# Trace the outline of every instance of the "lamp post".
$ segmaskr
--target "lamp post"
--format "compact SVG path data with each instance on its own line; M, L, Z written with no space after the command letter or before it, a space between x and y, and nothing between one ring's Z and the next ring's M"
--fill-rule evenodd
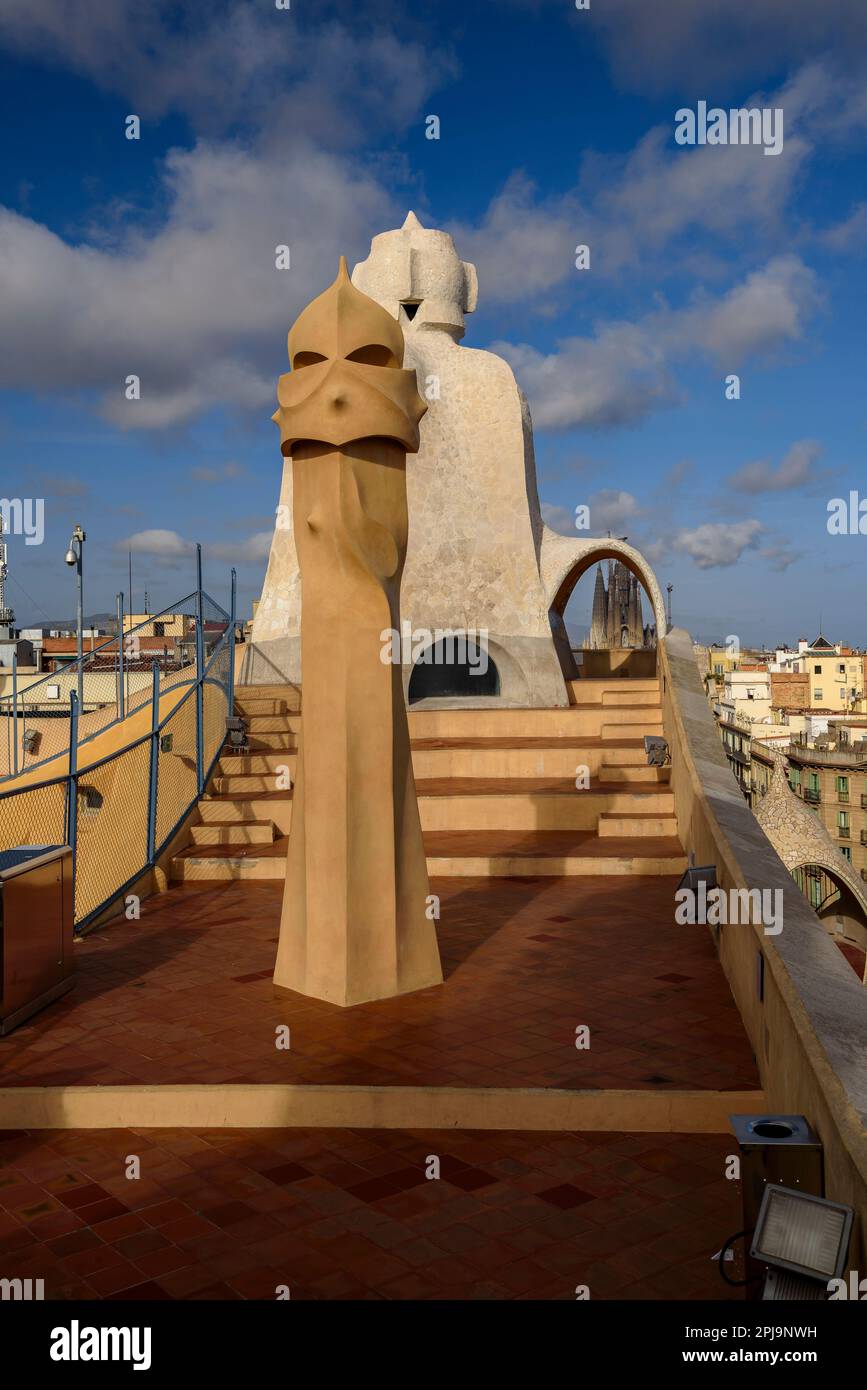
M78 711L83 712L83 544L86 540L86 535L79 523L75 525L65 559L68 565L76 567L77 575L77 649L78 671Z

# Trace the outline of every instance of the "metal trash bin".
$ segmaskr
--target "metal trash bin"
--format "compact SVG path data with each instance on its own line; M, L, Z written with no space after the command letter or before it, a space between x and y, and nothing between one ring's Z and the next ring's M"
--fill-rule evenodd
M69 990L74 984L73 944L74 915L72 853L68 846L25 845L0 853L0 1036L8 1034L22 1022Z
M729 1119L739 1146L744 1230L751 1231L755 1228L767 1184L779 1185L819 1197L824 1196L823 1149L821 1140L802 1115L730 1115ZM746 1274L757 1275L764 1268L746 1254ZM760 1291L753 1287L748 1296L760 1297Z

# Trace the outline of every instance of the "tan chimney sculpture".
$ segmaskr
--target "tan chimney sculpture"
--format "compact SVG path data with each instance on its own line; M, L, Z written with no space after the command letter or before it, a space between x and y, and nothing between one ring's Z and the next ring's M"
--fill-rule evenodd
M283 455L292 457L294 530L303 592L301 643L303 671L301 733L274 984L344 1006L392 996L443 982L434 922L428 914L429 887L412 766L400 664L392 662L388 633L400 631L399 597L408 533L406 454L419 448L418 423L427 408L417 391L415 371L403 370L404 340L401 328L387 311L351 284L343 257L336 281L301 313L287 338L291 372L279 378L277 413Z

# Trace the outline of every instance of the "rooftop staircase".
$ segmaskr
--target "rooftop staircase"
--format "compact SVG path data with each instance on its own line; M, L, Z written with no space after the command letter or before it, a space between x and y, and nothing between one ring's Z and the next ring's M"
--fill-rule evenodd
M687 862L678 838L668 770L646 766L643 736L662 733L658 678L607 677L570 682L570 707L558 709L414 709L409 714L413 762L430 875L530 877L548 875L677 874ZM249 752L222 754L191 829L191 843L173 858L171 880L282 879L292 811L292 791L277 789L281 774L294 780L301 717L299 691L293 686L238 687L235 709L248 723Z

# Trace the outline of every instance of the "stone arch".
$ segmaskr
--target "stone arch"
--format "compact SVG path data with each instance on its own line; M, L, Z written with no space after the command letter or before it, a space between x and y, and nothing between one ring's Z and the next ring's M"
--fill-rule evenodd
M799 885L819 918L832 934L867 950L867 909L858 885L850 878L847 868L831 862L829 858L806 856L798 863L791 866L790 871L797 880L798 873L808 876L811 869L817 870L826 877L840 895L836 903L827 897L816 903L800 882Z
M596 564L609 558L618 560L634 575L645 590L653 614L657 643L663 640L667 632L667 621L661 588L650 565L639 551L625 542L610 537L581 540L555 533L544 526L541 540L540 570L554 642L565 679L573 679L580 673L573 656L563 615L570 596L581 577Z
M667 634L666 612L661 589L652 567L638 550L624 542L609 537L593 539L577 540L551 532L547 528L542 543L541 571L549 610L560 618L575 587L583 575L594 565L609 558L618 560L635 575L645 590L653 612L658 642Z

